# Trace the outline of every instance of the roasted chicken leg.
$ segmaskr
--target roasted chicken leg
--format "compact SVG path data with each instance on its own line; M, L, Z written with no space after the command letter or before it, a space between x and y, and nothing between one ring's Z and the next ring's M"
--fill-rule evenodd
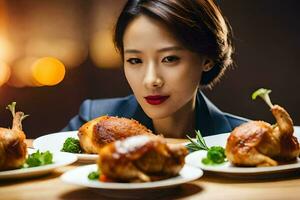
M300 152L299 144L297 138L293 134L294 130L293 127L293 123L291 118L285 109L277 105L271 105L271 111L277 122L278 123L273 126L263 121L251 121L240 126L234 129L227 140L226 152L227 159L235 165L246 166L274 166L278 165L278 161L289 161L298 157Z
M83 149L85 153L89 153L98 154L100 148L109 143L132 136L137 135L142 135L144 134L149 135L154 135L151 131L137 121L132 119L123 118L108 116L101 116L86 123L82 126L79 129L78 135L80 140L80 145L82 149Z
M147 182L161 179L177 175L183 166L184 164L184 158L188 152L185 146L178 144L171 145L167 144L162 136L157 136L142 135L138 136L133 136L121 141L117 141L106 145L100 150L98 163L101 173L109 179L116 181L127 182Z
M12 103L12 104L8 106L8 109L10 109L12 113L13 117L13 124L11 129L1 128L0 129L0 170L6 170L13 169L21 167L24 163L26 159L27 151L27 147L25 141L26 137L24 132L22 130L22 123L21 125L22 120L27 116L22 112L16 112L15 114L15 102Z

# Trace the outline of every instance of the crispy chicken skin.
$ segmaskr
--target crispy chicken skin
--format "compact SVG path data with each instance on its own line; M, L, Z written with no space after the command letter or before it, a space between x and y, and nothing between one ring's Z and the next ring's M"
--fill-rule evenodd
M138 135L140 136L133 136L121 141L117 141L106 145L100 150L98 164L101 173L110 179L115 181L128 182L146 182L163 179L169 177L177 175L184 165L184 158L188 152L184 145L176 144L171 145L167 144L162 136Z
M299 144L297 138L293 136L294 129L292 120L286 110L278 105L273 105L271 111L277 122L278 123L273 126L263 121L251 121L235 128L232 132L227 140L226 148L225 152L228 160L235 165L244 166L274 166L278 165L278 161L289 161L298 157L300 153Z
M131 136L145 134L150 135L154 135L151 131L137 121L132 119L123 118L108 116L101 116L86 123L82 126L79 129L78 135L80 140L80 144L85 153L90 153L97 154L100 148L109 143L113 142L117 140L124 139Z
M24 113L22 112L18 112L14 114L13 123L12 129L0 128L0 170L4 170L15 169L21 167L24 163L26 159L27 153L27 147L25 141L26 137L24 132L22 130L22 126L21 122L24 117Z

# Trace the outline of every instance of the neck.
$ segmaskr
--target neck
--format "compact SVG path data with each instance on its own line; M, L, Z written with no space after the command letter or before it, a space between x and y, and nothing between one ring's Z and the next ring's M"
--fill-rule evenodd
M153 125L156 133L165 135L164 136L164 137L177 138L183 138L187 135L193 133L195 128L195 113L196 97L195 95L188 103L175 113L172 115L166 118L158 119L153 119Z

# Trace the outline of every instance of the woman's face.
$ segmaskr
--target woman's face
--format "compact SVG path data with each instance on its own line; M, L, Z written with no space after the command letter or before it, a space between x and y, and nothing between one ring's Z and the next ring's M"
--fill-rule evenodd
M184 47L161 22L146 16L141 15L133 20L127 27L123 38L124 46L124 68L126 77L139 103L147 115L153 119L161 119L171 116L194 100L202 74L205 59L194 53L184 48Z

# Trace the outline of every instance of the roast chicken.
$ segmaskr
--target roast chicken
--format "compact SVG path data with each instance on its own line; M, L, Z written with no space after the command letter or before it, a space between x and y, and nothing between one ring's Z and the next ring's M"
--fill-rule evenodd
M79 128L78 136L80 141L80 145L85 153L98 154L100 148L106 144L132 136L137 135L144 135L142 134L150 135L154 135L151 130L148 129L137 121L133 119L122 118L110 116L101 116L86 123Z
M0 128L0 170L4 170L15 169L21 167L24 163L26 159L27 153L27 147L25 141L26 137L24 132L22 130L22 126L21 121L27 116L26 114L25 116L23 112L16 112L15 114L15 107L16 103L14 101L12 104L8 106L13 116L13 120L12 127L11 129L5 128Z
M235 165L244 166L276 166L280 162L290 161L297 158L300 152L299 144L297 138L292 134L294 133L293 122L287 111L283 108L277 105L271 105L271 111L277 122L275 125L271 125L263 121L251 121L241 125L233 130L227 141L225 154L228 160Z
M169 177L177 175L184 165L184 157L187 155L188 151L185 146L178 144L167 144L162 136L140 135L130 137L123 140L114 142L106 145L100 150L99 155L98 166L102 175L106 176L109 180L124 182L146 182L163 179Z

